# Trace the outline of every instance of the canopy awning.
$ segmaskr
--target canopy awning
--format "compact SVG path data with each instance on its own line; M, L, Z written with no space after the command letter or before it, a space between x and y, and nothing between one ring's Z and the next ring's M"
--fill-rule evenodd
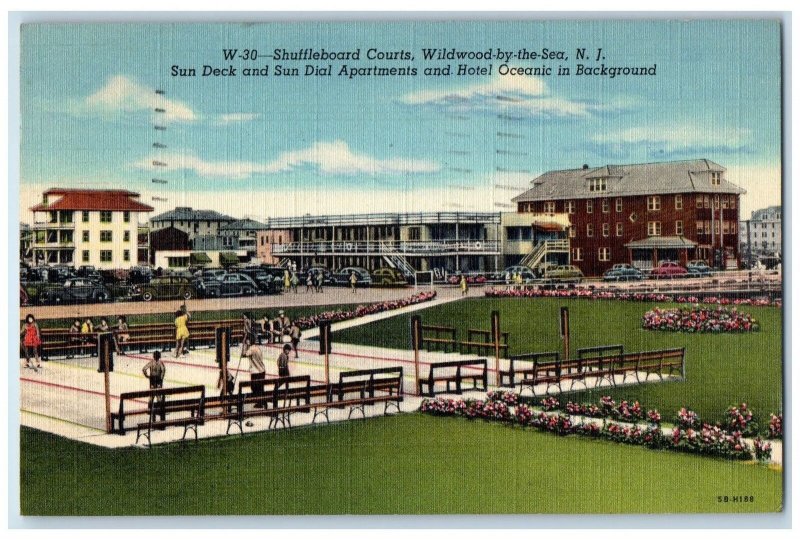
M219 258L221 264L237 264L239 261L237 254L233 252L221 252Z
M624 246L630 249L692 249L697 247L697 243L690 240L682 236L654 236L630 242Z
M204 252L194 252L190 254L190 264L195 265L207 264L212 263L211 258Z
M563 232L566 227L560 223L552 222L532 222L532 227L537 230L544 232Z

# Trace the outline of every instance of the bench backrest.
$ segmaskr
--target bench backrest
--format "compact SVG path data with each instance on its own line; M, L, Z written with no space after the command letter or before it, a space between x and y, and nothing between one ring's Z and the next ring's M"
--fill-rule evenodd
M606 346L602 346L583 348L577 350L578 359L595 358L621 358L624 352L623 345L610 345Z
M374 397L376 390L386 389L390 388L399 392L402 391L403 368L399 366L392 367L357 370L353 370L344 372L340 372L338 387L334 389L340 396L348 392L366 391L370 397Z
M450 361L431 363L430 368L429 377L433 379L435 370L444 369L455 368L456 372L460 371L460 368L470 366L480 366L484 372L487 370L487 359L483 358L484 359L464 360Z
M560 359L560 353L556 351L547 351L549 352L528 353L517 355L510 355L510 365L509 369L512 374L515 370L515 364L519 362L531 362L535 367L540 364L554 364Z

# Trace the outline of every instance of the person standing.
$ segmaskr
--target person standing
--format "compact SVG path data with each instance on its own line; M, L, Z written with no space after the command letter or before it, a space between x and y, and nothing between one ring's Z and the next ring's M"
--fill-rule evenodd
M297 273L293 272L291 278L291 286L292 290L296 295L298 292L299 279Z
M309 272L306 277L306 293L311 292L315 292L315 290L313 278L313 273Z
M188 328L188 322L190 318L190 314L184 304L180 309L175 312L176 343L175 356L177 358L182 354L189 354L186 349L187 341L190 335Z
M164 364L161 360L161 351L154 351L152 360L146 364L142 370L143 375L149 379L149 385L150 389L158 389L163 387L163 383L166 371L166 368Z
M94 329L93 322L91 318L87 318L81 326L82 342L87 345L90 353L89 356L94 356L97 348L93 347L94 343L92 336L94 333Z
M291 285L291 279L289 270L284 270L284 277L283 281L284 287L284 291L289 292Z
M466 296L468 292L468 285L467 281L466 276L462 274L460 282L460 289L461 287L462 296Z
M41 360L39 350L41 346L41 333L37 322L32 314L28 314L25 320L25 324L21 332L22 341L25 357L25 368L32 368L30 362L31 356L35 356L36 362L35 370L41 368Z
M69 329L70 339L69 337L70 347L70 354L67 355L67 359L73 358L75 354L75 350L78 350L78 354L84 354L83 346L82 348L81 344L81 340L80 336L81 330L81 323L79 319L75 319L72 325Z
M298 346L302 332L296 322L291 324L289 333L290 339L290 343L295 353L295 357L299 359L298 350Z
M356 294L357 278L355 271L351 271L350 277L349 279L353 295L354 294Z
M265 378L265 367L263 361L263 355L261 349L248 338L245 341L246 349L242 356L248 358L250 365L250 381L263 381ZM259 396L264 395L264 384L263 383L254 383L251 388L254 395ZM257 408L263 408L264 404L258 403L254 406Z
M290 377L289 364L289 354L293 347L289 344L285 344L283 347L282 352L279 356L277 361L278 367L279 377Z
M253 328L253 323L251 318L249 314L245 312L242 315L243 330L242 331L242 340L241 353L243 355L247 348L247 343L255 343L255 338Z

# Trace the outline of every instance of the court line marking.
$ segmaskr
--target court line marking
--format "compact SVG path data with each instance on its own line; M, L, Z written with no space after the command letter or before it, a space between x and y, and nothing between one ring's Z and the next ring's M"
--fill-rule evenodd
M46 414L28 410L21 407L20 412L49 419L50 420L61 422L76 426L82 427L96 431L104 434L107 432L103 429L97 428L93 426L88 425L75 422L61 418L52 416Z

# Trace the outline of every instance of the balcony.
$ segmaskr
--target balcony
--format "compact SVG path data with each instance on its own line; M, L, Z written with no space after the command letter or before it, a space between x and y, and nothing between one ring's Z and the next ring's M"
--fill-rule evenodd
M59 249L74 249L75 245L73 241L65 242L67 241L59 242L38 242L34 241L32 244L32 248L37 249L46 249L50 250Z
M62 229L71 230L75 228L75 222L74 221L70 222L34 222L31 228L32 231L41 230L55 230Z
M500 255L500 242L496 241L447 239L446 240L406 241L392 241L374 242L358 241L296 242L284 244L272 244L272 251L273 255L370 255L379 256L393 254L398 254L410 256L437 256L461 254L484 255Z

